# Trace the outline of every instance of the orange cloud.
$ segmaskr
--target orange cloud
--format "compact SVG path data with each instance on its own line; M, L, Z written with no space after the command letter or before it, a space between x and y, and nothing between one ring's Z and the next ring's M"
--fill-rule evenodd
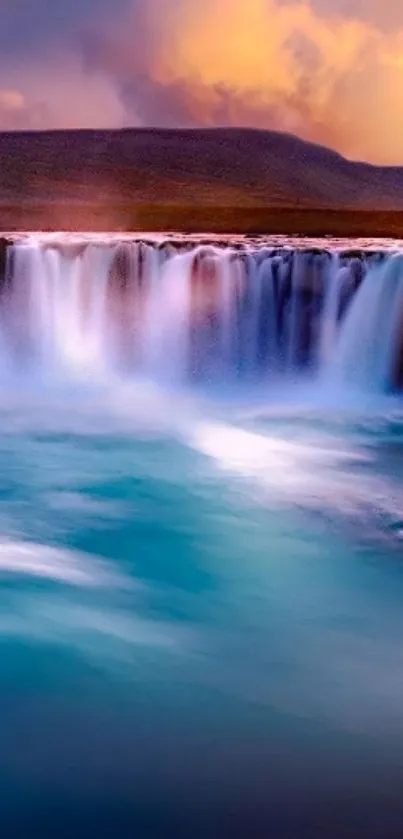
M244 125L293 131L308 139L333 146L348 156L386 163L403 162L403 112L401 108L401 92L403 88L403 30L383 31L373 22L336 13L320 14L313 0L178 0L167 15L167 0L150 0L141 7L137 0L133 0L132 12L115 27L89 42L88 55L92 65L109 74L118 86L122 100L135 121L158 125Z

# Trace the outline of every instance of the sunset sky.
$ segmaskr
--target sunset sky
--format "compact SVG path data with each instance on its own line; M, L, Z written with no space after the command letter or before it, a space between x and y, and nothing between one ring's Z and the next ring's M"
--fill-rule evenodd
M335 148L348 157L382 163L403 163L403 0L0 0L0 129L79 127L117 127L125 125L190 126L236 125L283 129Z

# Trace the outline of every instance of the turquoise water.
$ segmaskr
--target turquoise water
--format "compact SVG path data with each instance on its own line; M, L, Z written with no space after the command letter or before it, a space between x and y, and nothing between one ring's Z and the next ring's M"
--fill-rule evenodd
M64 386L3 387L0 400L0 642L0 721L1 835L181 837L401 836L403 828L403 609L403 409L398 399L329 398L317 389L214 395L164 391L143 382L90 390Z

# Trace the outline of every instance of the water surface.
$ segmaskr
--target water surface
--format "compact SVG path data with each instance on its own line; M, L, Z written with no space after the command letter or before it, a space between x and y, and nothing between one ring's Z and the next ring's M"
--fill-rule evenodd
M102 389L17 389L2 392L0 451L1 473L1 738L0 767L3 789L0 812L5 831L45 830L62 836L94 829L97 835L229 835L321 836L321 824L331 837L355 823L365 836L399 835L403 815L399 792L402 777L403 713L402 643L403 633L402 411L394 399L335 407L311 392L277 393L274 399L229 397L224 401L134 383Z

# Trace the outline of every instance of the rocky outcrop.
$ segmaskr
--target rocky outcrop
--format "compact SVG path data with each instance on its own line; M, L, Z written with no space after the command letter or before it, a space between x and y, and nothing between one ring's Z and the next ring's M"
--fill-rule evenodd
M9 262L10 258L11 251L11 247L12 241L4 237L0 238L0 292L5 289L9 278L8 275L8 269L10 266Z

